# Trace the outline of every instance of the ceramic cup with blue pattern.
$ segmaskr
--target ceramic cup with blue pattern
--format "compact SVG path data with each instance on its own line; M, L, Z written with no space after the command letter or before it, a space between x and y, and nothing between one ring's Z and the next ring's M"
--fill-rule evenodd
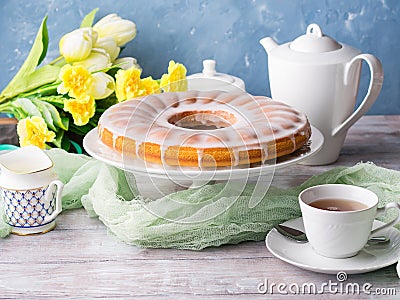
M43 233L52 230L55 226L55 220L58 214L61 212L60 202L61 192L63 185L60 181L56 180L47 186L24 190L17 190L2 188L0 188L0 194L4 204L4 209L6 220L12 228L12 233L23 234Z
M6 220L11 227L11 232L16 234L23 235L49 232L55 227L55 220L57 216L62 210L62 198L63 183L59 181L53 167L53 163L47 155L45 151L33 146L28 146L0 155L0 196L3 201L3 207Z

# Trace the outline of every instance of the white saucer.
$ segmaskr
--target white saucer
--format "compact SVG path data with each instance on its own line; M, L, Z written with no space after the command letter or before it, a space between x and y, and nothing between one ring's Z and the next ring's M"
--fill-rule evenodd
M300 244L285 237L278 233L276 229L272 229L266 237L266 246L273 255L282 260L288 263L304 269L320 273L335 274L341 271L350 274L356 274L369 272L397 263L400 258L400 231L392 227L384 230L383 234L378 235L384 235L390 238L389 244L373 245L367 245L354 257L342 259L335 259L324 257L314 253L309 243ZM286 225L304 231L302 218L298 218L284 223ZM375 228L384 223L375 219L373 228Z
M98 137L97 128L90 131L85 137L83 141L83 145L88 154L97 159L108 164L129 172L139 174L147 174L158 178L172 177L176 179L193 179L200 180L203 178L217 180L236 179L249 178L272 173L276 170L292 165L296 164L315 154L321 149L323 142L323 136L319 130L312 126L312 135L310 139L311 143L305 151L297 151L292 154L280 157L275 161L250 167L241 167L209 169L201 169L193 167L181 167L163 166L146 162L140 159L125 158L120 154L104 144Z

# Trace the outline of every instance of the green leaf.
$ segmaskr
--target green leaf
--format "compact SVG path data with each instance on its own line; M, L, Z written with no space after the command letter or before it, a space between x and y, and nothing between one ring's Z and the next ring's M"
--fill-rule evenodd
M42 41L42 49L41 54L36 65L37 66L43 61L46 56L48 48L49 40L47 25L47 16L46 16L43 21L45 25L41 26L42 32L41 43Z
M17 96L22 97L38 96L40 97L48 95L52 95L57 94L57 87L59 86L60 82L58 81L48 84L45 84L29 92L21 93Z
M69 139L65 134L61 141L61 148L66 151L69 151L70 150L71 144Z
M61 148L62 144L62 140L64 136L64 132L63 130L59 130L56 134L56 136L54 140L53 139L52 143L59 148Z
M19 81L14 82L11 89L6 88L2 93L2 96L9 98L15 97L19 94L32 90L46 84L52 83L57 80L60 69L59 67L50 65L46 65L38 69L31 73L26 75L18 80Z
M118 103L118 101L115 95L116 94L112 94L112 95L106 98L98 100L96 100L96 112L101 111L99 112L104 112L104 110L109 108L111 106Z
M56 133L56 137L55 138L52 142L56 147L69 151L70 147L71 147L71 143L69 139L63 130L60 130L60 131Z
M108 73L110 72L108 71L115 70L115 73L122 68L120 67L122 66L126 63L122 62L122 63L116 64L109 67L108 67L92 72L95 73L101 72Z
M90 123L87 124L82 126L78 126L74 124L71 124L70 131L76 134L81 136L85 135L91 130L94 128Z
M19 108L23 110L28 116L37 116L42 118L42 115L40 111L33 103L30 99L26 98L17 98L14 102L13 100L13 105L17 108Z
M84 17L81 23L80 28L88 27L92 27L94 20L96 14L98 10L98 8L95 8L88 14Z
M14 77L2 92L0 96L4 98L11 98L19 94L19 93L28 91L33 88L30 85L26 86L23 85L26 84L25 78L35 71L36 68L40 63L45 56L47 52L48 42L48 36L46 23L47 21L47 15L43 20L37 34L29 54L25 61L17 73ZM38 81L36 77L35 81ZM46 80L46 83L50 82ZM43 73L47 73L47 71ZM38 84L40 85L44 83Z
M24 110L23 110L19 107L15 107L15 105L12 109L12 114L19 120L23 119L29 116L28 115Z
M13 107L10 102L5 102L7 103L0 104L0 112L3 113L11 113Z
M64 130L68 130L69 128L69 118L64 116L60 118L62 119L61 120L64 128L67 128Z
M61 109L65 108L64 107L64 101L67 99L64 96L60 95L55 95L53 96L41 97L41 99Z
M51 104L47 102L43 101L43 105L45 105L50 113L53 121L55 125L64 130L68 130L68 126L64 126L66 125L63 123L59 113L57 109Z
M42 116L46 123L48 128L54 131L57 131L57 129L54 125L52 115L47 107L43 101L36 99L31 99L32 103L38 108Z

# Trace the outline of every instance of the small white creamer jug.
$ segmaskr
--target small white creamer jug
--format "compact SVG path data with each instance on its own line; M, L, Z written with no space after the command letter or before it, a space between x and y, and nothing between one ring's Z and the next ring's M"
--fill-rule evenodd
M5 214L8 224L12 227L11 232L22 235L48 232L55 227L55 220L57 216L62 210L61 194L63 187L63 183L58 180L53 168L53 163L43 150L34 146L28 146L0 155L0 194L3 201Z

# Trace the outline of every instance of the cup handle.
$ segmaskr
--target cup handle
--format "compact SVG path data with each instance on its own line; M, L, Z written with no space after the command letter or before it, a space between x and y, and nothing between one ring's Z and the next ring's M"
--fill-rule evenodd
M57 180L53 180L49 185L47 189L48 193L46 191L46 201L51 201L50 197L52 196L52 193L50 193L54 187L57 189L56 194L55 209L51 215L46 215L45 218L45 222L49 222L53 221L62 210L62 192L64 185L61 181Z
M366 113L376 100L381 90L383 82L383 76L384 74L382 65L379 59L374 56L370 54L360 54L353 58L345 67L344 81L345 85L351 84L351 81L354 80L354 71L355 73L354 63L359 60L365 60L369 66L370 70L370 81L368 91L366 95L361 103L357 109L340 125L333 129L332 136L336 135L340 132L347 130L362 116Z
M386 204L384 207L380 208L377 209L377 212L375 216L376 217L385 215L386 211L391 208L397 208L399 212L399 214L394 220L383 225L371 231L371 235L373 235L379 232L384 229L392 226L400 222L400 204L395 202L393 202Z

